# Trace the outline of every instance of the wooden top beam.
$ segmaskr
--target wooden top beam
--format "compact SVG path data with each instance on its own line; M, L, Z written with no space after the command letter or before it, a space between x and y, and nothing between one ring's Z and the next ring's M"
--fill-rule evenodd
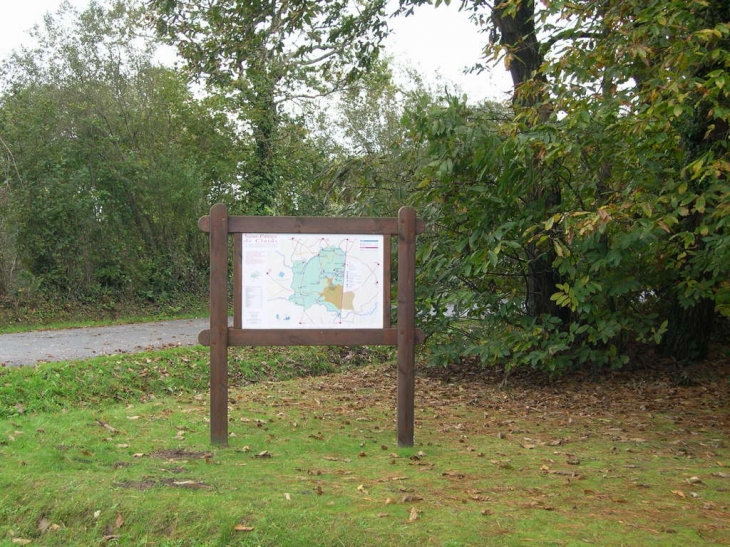
M379 218L357 217L350 218L306 217L275 217L253 216L229 216L228 221L228 233L277 233L316 234L367 234L398 235L398 218ZM201 231L210 232L210 218L207 214L199 219L198 224ZM422 219L416 219L416 233L423 233L426 225Z

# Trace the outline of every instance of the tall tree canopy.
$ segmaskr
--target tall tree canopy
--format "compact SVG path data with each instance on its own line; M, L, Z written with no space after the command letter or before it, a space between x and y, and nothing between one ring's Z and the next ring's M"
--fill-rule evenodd
M514 363L553 368L573 363L622 364L630 341L655 341L679 361L705 357L715 315L730 315L728 212L730 205L728 130L730 118L730 8L725 1L607 0L561 1L505 0L494 5L480 0L465 0L461 6L492 35L486 54L506 62L514 81L513 120L489 131L470 108L456 102L451 109L426 112L415 136L429 143L433 161L421 198L439 225L448 226L453 237L447 246L437 243L422 250L434 267L426 266L423 280L430 303L473 302L448 320L451 332L437 322L446 313L433 313L424 318L435 333L452 333L441 347L445 355L472 354L489 361L509 359ZM449 296L436 299L434 280L450 280Z
M37 47L15 52L2 67L3 85L0 95L0 132L6 151L4 191L0 206L0 219L13 228L11 240L2 239L5 252L18 258L26 275L19 278L20 267L3 283L8 291L25 279L48 294L85 298L111 294L161 299L175 289L197 289L207 266L205 240L197 231L196 220L211 200L224 193L236 180L235 140L228 119L195 100L181 75L152 63L152 45L138 34L137 15L124 1L104 6L93 1L81 14L66 4L59 12L46 18L45 25L36 30Z
M309 2L233 0L151 0L150 5L154 9L158 31L174 45L192 75L204 81L210 91L217 91L227 98L229 106L253 137L254 152L246 167L248 174L246 192L249 213L272 213L278 185L283 182L277 169L283 102L329 94L356 78L376 57L379 43L387 30L383 16L385 0Z

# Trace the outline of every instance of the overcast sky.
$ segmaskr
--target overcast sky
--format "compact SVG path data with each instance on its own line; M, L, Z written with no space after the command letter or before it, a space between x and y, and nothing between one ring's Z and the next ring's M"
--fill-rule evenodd
M407 18L400 17L389 21L394 32L387 42L387 50L399 63L416 68L429 80L433 80L438 73L445 79L456 83L474 100L486 98L494 100L505 100L511 86L508 74L500 67L492 69L491 73L464 75L463 69L476 63L486 39L468 19L467 14L458 12L455 2L451 6L436 7L424 6L416 10L414 15ZM0 58L4 58L16 47L29 41L28 31L34 24L41 23L44 13L56 11L62 0L0 0ZM82 7L88 4L88 0L70 0L72 4Z

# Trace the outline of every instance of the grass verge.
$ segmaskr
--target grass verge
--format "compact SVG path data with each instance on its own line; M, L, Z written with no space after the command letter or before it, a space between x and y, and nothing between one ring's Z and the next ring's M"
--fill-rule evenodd
M166 303L158 303L136 300L115 302L104 304L97 302L86 303L75 301L46 302L42 301L36 305L30 304L14 306L0 300L0 334L4 334L37 330L54 330L77 327L101 326L115 324L134 323L203 317L208 316L208 303L207 298L192 295L181 295Z
M46 365L30 370L0 370L4 416L0 422L0 545L251 546L407 546L553 546L703 546L730 545L730 466L727 374L721 371L694 386L675 386L659 377L598 384L521 386L502 392L481 377L420 375L417 380L416 447L407 449L394 447L395 370L385 354L312 349L293 350L241 350L231 357L230 447L210 447L204 350L195 349L101 359L75 364ZM36 393L56 377L59 394L48 403ZM342 361L361 365L339 372ZM73 376L83 381L79 390L71 387Z

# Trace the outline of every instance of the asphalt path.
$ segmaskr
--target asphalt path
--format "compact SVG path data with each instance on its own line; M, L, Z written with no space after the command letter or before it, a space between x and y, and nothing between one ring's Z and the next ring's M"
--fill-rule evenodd
M209 327L209 318L145 323L29 332L0 335L0 366L11 366L32 365L36 363L87 359L98 356L137 352L177 346L197 345L199 332Z

